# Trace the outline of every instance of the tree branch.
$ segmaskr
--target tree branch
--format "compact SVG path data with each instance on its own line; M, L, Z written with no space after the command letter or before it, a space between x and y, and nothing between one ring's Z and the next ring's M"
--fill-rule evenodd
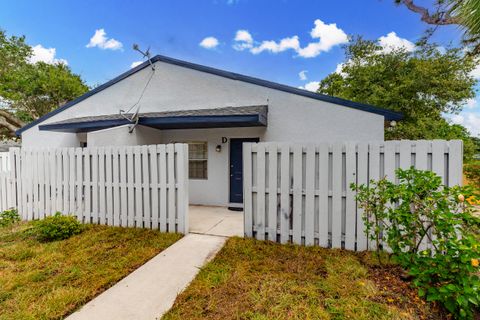
M455 17L452 17L448 12L444 12L438 15L431 15L427 8L420 6L416 5L413 0L402 0L398 2L405 4L404 5L411 11L417 13L421 15L421 20L428 24L435 25L443 25L460 24L459 20Z
M18 127L13 124L9 123L5 117L1 116L0 117L0 127L6 128L9 132L8 135L11 137L15 137L15 131L19 129L21 127Z
M5 110L0 109L0 116L3 117L11 123L19 127L23 127L25 124L25 123L7 111Z

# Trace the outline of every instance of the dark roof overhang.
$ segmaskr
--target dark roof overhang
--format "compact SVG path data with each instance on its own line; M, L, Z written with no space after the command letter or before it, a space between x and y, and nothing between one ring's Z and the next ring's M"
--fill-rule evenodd
M210 128L249 127L267 126L267 120L268 108L265 104L260 106L228 107L222 108L159 112L143 113L138 114L138 124L159 129L187 129ZM114 115L106 115L66 119L62 121L47 124L38 126L40 130L56 131L63 132L89 132L114 127L131 124L132 114L116 114Z

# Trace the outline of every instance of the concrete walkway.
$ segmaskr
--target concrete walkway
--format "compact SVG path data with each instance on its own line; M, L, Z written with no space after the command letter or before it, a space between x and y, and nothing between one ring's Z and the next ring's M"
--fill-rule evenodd
M135 320L160 319L163 314L171 308L178 294L185 289L198 273L200 268L218 252L225 243L226 237L199 234L189 234L159 254L109 289L88 303L66 319L71 320L93 320L97 319L108 320L137 319Z
M231 211L224 207L203 206L191 205L189 208L189 216L190 232L195 233L214 235L230 237L235 236L244 237L244 230L243 211Z

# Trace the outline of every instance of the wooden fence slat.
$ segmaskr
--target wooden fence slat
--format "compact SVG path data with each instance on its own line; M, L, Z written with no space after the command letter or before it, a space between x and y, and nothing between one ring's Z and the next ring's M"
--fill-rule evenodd
M384 145L384 175L387 180L393 182L395 182L396 178L395 174L396 164L395 156L397 141L386 141Z
M100 204L99 195L100 194L99 189L99 159L98 148L92 148L90 151L90 156L91 178L92 184L91 189L92 193L91 200L91 206L92 210L90 215L92 223L99 223L99 208ZM82 159L79 163L81 164Z
M412 149L412 141L407 140L404 140L400 141L400 152L399 156L400 158L399 163L399 167L403 169L409 169L412 165L411 161Z
M462 163L463 159L463 146L461 140L454 140L452 141L448 141L448 148L449 148L448 152L449 156L448 167L448 186L461 185L463 184L463 167Z
M419 170L427 170L428 168L428 151L430 144L430 142L426 141L417 141L415 144L415 168ZM419 246L419 250L423 250L427 249L428 245L428 241L424 238L420 244Z
M134 176L134 161L133 148L128 146L126 150L127 156L126 162L127 168L127 222L127 227L131 227L135 226L135 199Z
M159 161L160 193L160 231L163 232L167 231L167 223L168 225L167 216L167 199L168 201L167 192L167 154L166 145L158 145Z
M99 193L98 191L99 199L99 224L106 224L106 211L107 213L106 204L106 188L105 181L106 183L105 154L105 147L101 147L97 149L98 153L98 162L99 170L98 177Z
M278 203L278 196L277 173L277 156L278 156L276 143L269 143L267 147L269 156L268 169L268 227L267 231L268 235L268 239L272 241L276 241L277 237L277 225Z
M119 147L113 147L112 150L112 186L113 208L113 226L120 226L121 222L120 197L120 192L119 177L120 173L119 166L120 168L119 159Z
M427 170L428 168L428 157L427 155L429 142L425 141L417 141L415 144L415 168L419 170Z
M84 200L84 220L90 222L92 217L92 172L91 167L92 169L91 162L91 149L86 148L83 149L84 159ZM105 224L105 221L101 222Z
M284 143L280 145L281 149L281 167L280 186L281 190L280 203L280 243L287 243L290 238L291 202L290 191L290 148L288 144Z
M37 197L38 202L38 206L37 217L42 220L45 216L45 208L44 189L45 185L44 180L44 173L45 169L44 168L43 149L36 151L37 155L37 173L38 195L38 199Z
M301 145L294 145L293 150L293 210L292 215L293 219L292 223L293 239L293 243L298 244L302 244L302 224L303 208L302 204L303 192L303 169L302 171L303 163L303 149Z
M76 209L75 202L75 156L74 158L75 152L74 154L75 150L74 148L68 148L67 150L69 166L69 196L68 200L69 204L69 214L76 214L75 209Z
M119 173L120 195L120 221L122 227L128 227L128 209L127 205L128 201L127 194L127 155L125 147L119 147Z
M330 150L329 144L323 143L319 145L319 188L318 186L319 194L318 198L319 204L319 214L318 225L319 235L319 245L323 247L328 247L329 243L329 225L330 227L329 218L329 148Z
M252 195L252 155L251 151L252 149L250 143L243 143L243 164L244 200L244 233L246 237L253 237L253 228Z
M141 150L142 164L141 162L142 170L142 178L143 210L144 214L143 216L144 226L151 227L151 222L150 199L150 189L149 162L148 147L145 145L141 146Z
M84 218L83 203L83 158L82 149L80 148L76 148L75 150L76 172L75 184L76 188L76 206L77 204L75 211L79 218L82 218L83 221L84 222L88 222L83 219Z
M356 182L356 144L351 143L347 143L346 146L345 153L346 163L345 167L346 169L345 173L346 177L345 190L346 197L345 204L345 249L351 250L355 250L356 236L356 221L355 198L355 192L351 189L350 185Z
M358 145L357 166L357 170L356 181L357 185L368 185L368 147L369 147L367 143L361 143ZM356 214L356 234L357 238L356 245L357 243L356 250L359 251L363 251L367 250L368 246L368 242L365 230L364 219L363 221L364 209L357 207Z
M259 144L257 148L257 194L256 198L257 208L256 213L254 217L256 230L256 239L265 240L265 166L265 144Z
M305 229L305 245L309 246L314 245L315 241L314 233L315 229L315 159L316 153L315 146L310 144L311 145L307 145L306 154L306 161L305 186L306 184L305 193L305 223L304 221Z
M187 233L189 229L188 226L188 172L188 145L184 144L175 144L175 150L177 155L176 159L177 179L177 197L178 201L177 208L177 232L183 233Z
M32 196L33 204L33 219L38 219L40 218L39 213L39 183L38 179L39 175L38 173L39 169L38 164L38 152L32 152L31 155L32 175L33 191L31 195Z
M167 211L168 219L168 232L175 232L176 230L175 212L176 208L175 199L176 190L175 183L175 163L174 144L168 144L166 148L167 148L167 177L168 197L167 201L168 201Z
M332 151L332 168L331 170L333 178L332 181L332 228L331 232L332 236L332 248L341 248L342 238L342 208L341 204L342 200L342 153L343 145L339 143L334 143Z
M68 148L62 148L61 153L63 170L62 175L62 191L63 209L62 213L66 215L70 214L69 209L69 176L70 178L69 172L69 170Z
M445 160L444 156L445 152L445 145L444 141L438 140L433 140L432 145L432 171L442 178L442 183L444 184L446 183L445 166Z
M108 225L114 225L114 221L113 217L114 213L113 192L113 170L112 166L113 160L113 148L107 146L105 149L105 178L106 200L106 220Z

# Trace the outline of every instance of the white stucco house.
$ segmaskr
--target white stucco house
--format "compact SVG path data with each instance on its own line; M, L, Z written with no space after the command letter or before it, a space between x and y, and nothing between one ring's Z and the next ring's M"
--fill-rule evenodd
M199 204L238 207L243 203L242 184L242 142L262 141L290 142L355 141L383 140L385 123L403 118L401 114L371 106L315 93L284 85L163 56L156 56L151 59L152 65L147 61L18 130L17 134L21 136L23 147L33 148L159 144L175 142L189 142L190 204Z

